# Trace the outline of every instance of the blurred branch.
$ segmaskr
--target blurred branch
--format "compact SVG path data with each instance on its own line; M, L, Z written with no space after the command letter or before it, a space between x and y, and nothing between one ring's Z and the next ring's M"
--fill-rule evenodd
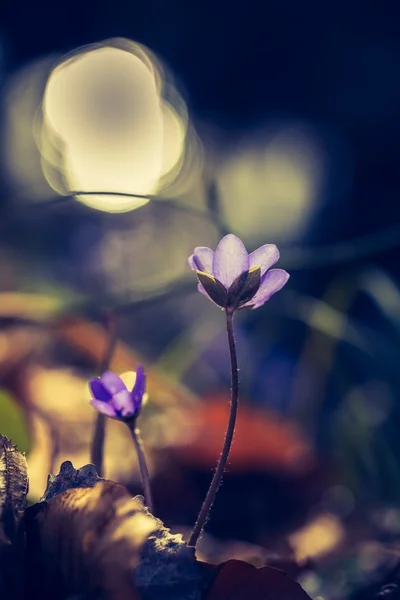
M317 246L313 248L295 247L283 248L281 253L284 259L285 267L294 270L320 268L356 260L387 251L400 245L400 222L377 232L358 237L346 242L335 243L325 246ZM65 195L55 197L43 202L37 202L25 205L24 209L43 209L63 204L77 196L104 196L111 195L123 197L128 197L158 201L175 209L186 213L195 215L206 220L212 220L221 235L232 232L227 226L221 214L217 189L215 182L211 182L208 187L206 211L181 204L174 198L164 198L160 195L146 194L135 194L124 192L86 191L73 191ZM7 215L3 215L0 226L0 231L8 228L15 219L20 219L20 206L16 207Z
M348 262L371 256L383 252L400 245L400 222L380 231L358 237L347 242L335 243L330 245L311 248L294 247L281 250L284 258L285 268L295 269L314 268L319 268Z
M207 187L206 201L209 215L217 228L221 236L224 236L230 233L230 230L225 222L222 214L220 198L217 182L215 180L211 180Z
M197 209L187 205L181 204L174 198L169 198L158 195L148 194L136 194L125 192L101 191L81 191L72 191L63 195L58 195L44 201L25 201L24 211L41 210L59 206L66 204L77 196L113 196L135 198L153 201L158 201L163 203L163 205L169 206L182 212L195 215L208 220L209 216L207 211ZM0 223L0 231L5 230L11 226L15 220L19 220L21 216L21 206L18 201L9 211L8 214L3 214Z

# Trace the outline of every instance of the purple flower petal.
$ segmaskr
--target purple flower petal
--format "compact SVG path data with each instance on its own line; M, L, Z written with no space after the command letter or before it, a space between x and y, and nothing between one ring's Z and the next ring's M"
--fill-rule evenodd
M195 247L193 255L189 259L189 264L192 270L198 270L206 273L212 276L212 268L213 264L214 252L210 248L206 247Z
M232 234L228 234L220 241L214 254L212 274L218 280L228 289L235 279L244 271L248 270L249 266L249 257L246 249L243 243L239 238Z
M146 390L146 374L142 365L139 365L136 372L136 380L131 393L133 405L136 413L140 410L144 394Z
M89 384L93 397L97 400L105 402L109 401L111 399L112 395L105 387L99 378L94 378L90 380Z
M193 271L196 271L197 269L196 265L194 261L194 254L192 254L188 259L188 263L190 267Z
M116 394L124 390L127 390L126 386L123 382L120 377L111 371L106 371L108 372L103 373L100 379L101 382L104 386L110 393L112 395Z
M261 276L274 264L279 260L280 254L276 245L272 244L265 244L253 252L249 256L249 264L250 268L256 266L260 267L261 271Z
M118 416L113 406L109 403L99 400L91 400L90 403L93 407L101 413L109 417L110 417L114 418Z
M258 291L253 298L253 299L243 306L252 306L254 309L259 307L269 300L271 296L280 290L286 283L289 278L289 274L285 270L279 269L272 269L263 275Z
M126 389L121 391L114 395L112 400L112 404L116 412L123 417L129 416L135 413L134 405L133 405L131 393Z

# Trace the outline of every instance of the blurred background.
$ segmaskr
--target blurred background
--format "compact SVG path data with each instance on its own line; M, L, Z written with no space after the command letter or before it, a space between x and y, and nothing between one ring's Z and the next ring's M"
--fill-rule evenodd
M379 586L398 562L400 526L399 360L400 342L400 212L399 208L400 70L399 10L395 3L355 2L249 2L237 7L227 2L122 2L16 3L6 0L0 27L0 429L28 453L32 501L42 496L48 473L69 457L77 468L88 462L94 415L88 404L87 379L97 373L106 345L105 323L110 312L116 316L119 341L111 366L118 372L133 370L140 361L149 369L149 401L142 415L142 428L152 470L157 513L172 529L188 531L195 520L222 445L229 400L229 367L223 315L199 293L186 261L196 244L214 247L226 231L241 236L250 251L265 243L277 243L282 254L278 265L292 274L287 286L258 311L241 312L236 319L242 405L230 464L200 547L201 557L215 562L235 557L261 564L284 561L314 599L359 598L363 586ZM141 493L136 463L122 424L110 423L107 428L106 475Z

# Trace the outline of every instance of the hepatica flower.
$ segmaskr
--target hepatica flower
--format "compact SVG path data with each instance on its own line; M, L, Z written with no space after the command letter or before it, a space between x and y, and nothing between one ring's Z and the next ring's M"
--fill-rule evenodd
M241 240L232 233L221 239L214 253L209 247L196 247L193 254L189 258L189 265L197 274L199 280L198 289L220 307L232 312L240 308L259 308L274 294L283 287L289 278L289 274L284 269L269 269L278 261L280 254L275 244L266 244L249 254Z
M110 371L104 372L100 378L94 378L88 383L93 397L89 403L101 413L112 418L125 421L133 421L138 415L141 409L143 399L146 389L146 375L143 366L139 365L136 374L136 379L132 389L129 390L121 377Z

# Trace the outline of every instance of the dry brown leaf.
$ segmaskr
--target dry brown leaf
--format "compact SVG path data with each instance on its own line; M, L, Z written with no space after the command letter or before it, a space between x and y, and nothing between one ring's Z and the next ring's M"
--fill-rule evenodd
M79 594L106 600L139 600L140 596L135 589L133 574L141 559L141 548L148 537L158 526L159 522L145 512L139 499L132 499L124 487L109 481L105 481L96 484L93 488L72 488L58 495L48 503L42 503L29 509L27 515L27 587L30 597L41 597L59 599Z

